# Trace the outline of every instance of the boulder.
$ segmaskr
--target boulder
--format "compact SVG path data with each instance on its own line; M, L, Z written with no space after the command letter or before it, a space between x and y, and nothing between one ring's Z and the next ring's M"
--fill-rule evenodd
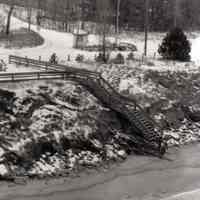
M194 122L199 122L200 120L200 106L196 105L191 106L187 106L184 105L183 104L182 109L186 117L187 118L193 121Z

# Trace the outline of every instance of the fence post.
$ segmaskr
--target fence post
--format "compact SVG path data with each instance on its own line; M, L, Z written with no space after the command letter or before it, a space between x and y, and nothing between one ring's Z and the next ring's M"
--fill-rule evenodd
M154 61L156 58L156 52L154 52Z
M25 57L26 59L26 65L28 68L29 64L29 61L27 56Z
M67 62L68 61L70 61L71 60L70 55L69 53L68 58Z
M45 66L46 72L48 69L48 64L49 63L45 62Z
M11 74L11 78L13 82L14 80L14 74Z
M11 55L9 55L9 64L11 64Z

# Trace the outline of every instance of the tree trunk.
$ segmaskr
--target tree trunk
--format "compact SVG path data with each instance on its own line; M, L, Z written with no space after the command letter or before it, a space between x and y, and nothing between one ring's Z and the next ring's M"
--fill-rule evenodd
M12 5L11 4L10 9L8 13L7 18L6 31L6 35L9 35L10 31L10 25L12 13L14 9L14 6Z
M145 28L144 26L145 32L145 38L144 51L144 55L147 56L147 48L148 36L149 22L149 0L145 0Z
M31 29L31 22L32 14L32 10L33 9L29 8L27 10L27 17L28 21L27 19L28 23L28 30L30 33Z
M108 62L107 61L106 56L106 26L105 28L106 25L104 21L103 34L103 39L102 43L103 41L102 47L103 55L102 53L104 63Z
M118 47L119 32L119 24L120 10L120 5L121 1L119 0L117 0L117 4L116 15L116 31L115 29L116 33L116 41L115 42Z
M85 28L85 23L82 19L81 24L81 29L84 30Z

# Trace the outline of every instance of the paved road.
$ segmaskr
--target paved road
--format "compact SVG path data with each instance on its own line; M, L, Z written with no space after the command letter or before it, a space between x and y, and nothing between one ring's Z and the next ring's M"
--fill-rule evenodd
M139 157L134 156L129 158L125 162L113 167L109 170L97 172L93 172L89 174L84 173L80 177L47 181L39 181L31 182L24 186L17 186L2 184L0 186L0 199L5 200L81 200L155 200L175 194L200 188L200 144L187 146L181 149L172 149L167 156L170 160L160 160L155 158Z
M199 200L200 198L200 189L196 190L190 191L189 192L185 192L175 195L172 196L168 198L162 199L165 200Z

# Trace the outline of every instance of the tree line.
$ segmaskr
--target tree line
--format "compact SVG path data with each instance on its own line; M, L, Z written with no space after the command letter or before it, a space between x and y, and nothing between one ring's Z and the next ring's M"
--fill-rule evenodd
M11 8L9 14L11 14L14 6L19 6L27 8L27 9L32 8L38 9L38 14L38 19L43 18L48 18L54 21L61 21L67 23L71 21L81 20L83 29L85 21L98 22L106 21L107 24L111 24L116 25L117 6L118 0L0 0L0 3L10 5ZM149 29L152 31L166 31L170 29L175 25L185 30L195 30L199 29L200 25L200 0L149 0L148 17L149 15ZM119 25L121 29L144 31L145 11L144 5L146 0L122 0L120 4L120 10Z

